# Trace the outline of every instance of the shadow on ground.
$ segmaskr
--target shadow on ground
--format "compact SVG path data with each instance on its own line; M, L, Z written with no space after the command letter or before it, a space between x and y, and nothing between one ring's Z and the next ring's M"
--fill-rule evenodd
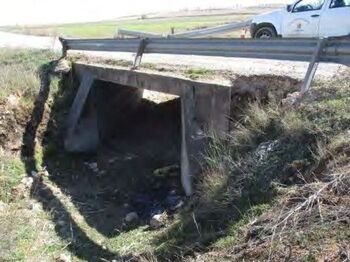
M77 224L65 206L49 187L44 183L42 178L36 178L31 191L31 196L35 199L42 203L44 210L52 214L52 219L55 224L55 229L58 235L64 240L70 243L67 248L75 255L80 258L89 261L95 261L101 258L108 259L113 259L118 258L118 254L113 253L107 250L90 239L83 230ZM39 92L34 104L34 108L26 127L23 137L23 145L21 151L21 158L25 165L26 171L28 176L33 176L34 172L39 173L36 155L37 132L45 114L45 107L50 95L51 71L53 64L40 67L40 77L41 83ZM61 83L61 87L64 88L64 83ZM64 229L69 226L70 230ZM52 121L49 122L53 125Z
M53 94L50 88L51 79L56 76L51 72L56 62L40 67L41 84L31 115L24 132L21 153L21 158L25 165L27 175L36 177L35 182L31 190L31 196L42 203L44 210L52 214L52 219L56 226L57 235L69 243L69 251L79 258L89 261L96 261L100 259L131 259L127 257L121 257L116 253L110 251L101 243L97 244L87 233L87 229L79 226L69 206L65 202L64 197L68 197L70 201L89 227L99 234L107 238L117 237L121 232L125 232L147 224L151 215L165 210L163 201L171 190L182 195L178 170L180 151L180 101L176 99L159 105L148 101L142 101L138 108L127 115L121 123L123 127L117 134L100 147L97 155L69 154L63 150L63 143L65 127L68 111L76 93L77 84L71 75L60 76L59 90ZM153 171L161 167L175 165L176 175L170 178L158 177L153 177ZM126 225L125 216L132 211L137 211L140 215L140 223ZM43 135L42 142L37 137L43 124L47 123ZM42 171L40 165L45 168L49 176L45 177L38 176ZM42 148L42 156L38 159L37 145ZM93 104L97 104L94 97L90 97ZM50 107L51 111L47 112L48 103L52 103Z
M57 62L53 62L40 68L41 86L25 130L21 152L22 160L25 164L27 175L32 176L40 172L36 149L38 129L43 122L47 123L43 138L40 142L43 149L41 165L50 173L47 178L37 177L31 191L32 197L41 202L45 210L51 212L57 235L69 243L68 248L76 257L89 261L120 259L129 259L109 250L101 243L97 243L87 233L86 228L81 228L65 202L58 194L62 194L70 199L74 207L84 219L89 227L93 228L97 233L107 238L112 238L147 223L152 212L164 211L163 201L172 190L177 196L182 194L179 177L167 178L161 177L155 178L152 173L155 169L171 165L179 165L180 145L180 104L178 99L158 105L144 100L138 109L128 114L123 123L123 127L114 138L99 148L99 155L79 155L67 154L63 149L64 124L76 91L76 82L71 75L61 77L59 89L54 95L50 93L50 83L53 76L52 69ZM181 260L183 256L196 250L203 250L220 237L224 236L230 224L240 219L248 213L252 205L269 203L272 196L270 186L275 176L263 176L264 182L250 179L245 186L247 190L235 200L235 205L226 206L229 212L215 209L215 203L208 201L200 203L202 208L191 211L191 206L180 215L180 221L165 230L165 234L154 240L155 255L162 260L174 259ZM124 224L125 214L135 210L141 213L141 223L133 226ZM214 191L211 199L216 202L227 189L227 184L223 184ZM236 79L234 85L243 86L242 81L247 85L246 92L251 92L248 84L252 79ZM51 113L46 112L47 104L52 97ZM253 81L269 83L270 78L264 79L260 78ZM240 98L245 91L241 88L235 94ZM298 83L289 79L286 85L297 85ZM54 190L46 183L46 179L59 190ZM262 166L257 175L265 171ZM241 102L238 98L236 105Z

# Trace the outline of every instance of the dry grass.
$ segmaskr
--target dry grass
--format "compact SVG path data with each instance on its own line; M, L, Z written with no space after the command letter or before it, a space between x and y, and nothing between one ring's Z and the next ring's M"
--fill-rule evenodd
M213 261L220 257L225 256L232 260L266 260L279 261L287 258L296 260L301 257L319 258L325 253L312 251L320 238L329 235L330 242L324 245L325 250L334 244L350 246L349 241L344 241L350 233L347 229L338 239L332 230L337 227L342 228L347 227L350 207L349 172L350 151L349 146L350 107L348 102L350 81L336 81L318 85L304 100L299 107L292 110L283 108L274 101L268 103L254 102L249 104L243 112L243 116L234 123L235 128L227 138L219 141L215 139L209 151L208 160L209 169L199 182L197 195L200 203L195 209L198 213L204 213L209 220L212 215L211 210L219 213L218 217L232 226L224 227L227 235L219 238L214 246L217 251L209 254L205 261ZM272 207L262 215L246 219L246 215L252 207L261 205L268 202ZM295 239L296 234L305 235L307 244L301 247L288 239ZM327 254L336 257L334 249ZM239 239L238 234L245 236ZM287 250L293 249L292 254Z
M0 84L1 90L0 95L0 99L8 98L9 95L13 95L24 98L33 99L36 94L37 88L39 85L39 80L37 76L37 71L32 68L29 69L22 65L9 65L7 66L3 66L0 71Z
M240 114L232 117L232 132L223 139L214 138L207 155L207 169L197 182L196 194L182 213L176 216L174 224L160 232L148 231L142 227L111 237L102 235L86 221L71 198L52 181L43 180L42 191L52 192L53 202L48 197L44 202L46 209L33 209L27 190L24 196L11 201L14 188L21 189L26 171L16 151L3 148L0 157L0 202L4 208L0 215L0 238L7 240L0 242L0 260L31 261L51 261L61 253L72 254L73 261L79 261L79 256L74 256L77 248L97 257L107 250L125 256L133 254L136 261L185 260L191 256L199 260L194 252L202 252L202 261L233 260L265 260L278 261L287 259L296 260L306 257L310 260L326 257L331 261L348 258L350 232L348 219L350 210L349 173L350 150L349 139L350 116L349 97L349 79L320 85L294 110L282 108L279 101L285 94L273 86L278 95L268 94L262 99L248 99ZM8 54L2 50L0 54L0 85L2 89L0 99L5 102L11 93L19 98L20 108L29 105L39 90L40 83L38 67L55 55L25 52ZM50 156L74 169L80 169L71 157L54 155ZM39 150L35 156L40 171L45 152L50 151L49 147L44 150ZM18 127L19 133L13 132L21 143L21 123L13 116L14 127ZM64 104L59 91L55 110L60 111ZM57 91L57 83L53 82L53 91ZM52 105L49 97L48 108Z

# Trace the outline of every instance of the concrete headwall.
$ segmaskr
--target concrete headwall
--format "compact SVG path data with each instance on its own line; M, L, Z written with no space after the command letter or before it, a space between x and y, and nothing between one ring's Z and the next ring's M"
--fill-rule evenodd
M182 184L187 195L192 194L192 178L200 169L200 162L208 144L208 134L213 133L219 136L229 131L229 119L231 100L231 87L207 83L192 81L187 79L124 69L81 64L74 64L74 73L81 79L81 85L71 110L66 141L66 149L72 151L82 151L86 150L93 151L101 141L107 140L114 132L118 132L118 128L122 128L123 118L127 118L130 113L136 108L142 97L142 93L144 89L177 95L181 97L181 134L182 138L181 147L181 168Z

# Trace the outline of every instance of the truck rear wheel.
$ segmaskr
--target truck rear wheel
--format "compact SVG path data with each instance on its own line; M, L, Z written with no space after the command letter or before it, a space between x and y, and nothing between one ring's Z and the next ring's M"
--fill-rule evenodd
M259 39L269 39L277 37L277 34L274 28L270 27L261 27L255 32L254 37L254 38Z

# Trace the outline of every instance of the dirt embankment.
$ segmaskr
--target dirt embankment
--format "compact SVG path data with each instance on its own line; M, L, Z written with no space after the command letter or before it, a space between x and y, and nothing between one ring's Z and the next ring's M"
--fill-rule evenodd
M298 90L300 82L289 77L261 76L237 76L232 78L233 99L231 121L233 139L224 142L230 146L223 151L216 151L213 173L208 172L210 179L219 176L219 180L198 181L198 194L190 201L183 197L179 177L180 125L180 106L178 98L162 103L143 100L139 107L120 120L118 129L110 139L101 144L97 155L67 154L63 148L64 125L76 88L61 79L58 89L49 89L50 81L46 78L41 79L42 86L36 100L29 103L18 102L16 97L10 97L0 104L0 145L3 151L14 156L19 156L24 166L26 179L12 187L25 189L29 197L39 203L41 219L52 226L50 233L60 244L42 252L49 258L55 257L64 251L75 259L90 260L132 259L140 262L145 256L154 259L194 260L199 261L272 259L272 260L327 257L330 261L346 257L348 248L347 233L349 208L347 182L332 174L320 175L334 167L345 167L343 162L348 160L347 141L342 135L328 151L341 157L335 161L328 155L315 159L312 152L318 148L315 142L317 138L333 139L348 129L347 93L341 88L328 89L321 87L308 98L300 108L280 109L281 101L291 92ZM154 215L162 225L153 227L150 221ZM18 198L12 198L10 205L18 205ZM31 205L30 213L34 215L37 205ZM222 146L219 142L214 149L219 150ZM42 227L33 227L37 231L43 231ZM203 253L211 252L197 256L196 251ZM280 192L274 196L276 187ZM316 248L321 243L322 251ZM281 216L275 216L281 210ZM265 253L272 248L271 253Z

